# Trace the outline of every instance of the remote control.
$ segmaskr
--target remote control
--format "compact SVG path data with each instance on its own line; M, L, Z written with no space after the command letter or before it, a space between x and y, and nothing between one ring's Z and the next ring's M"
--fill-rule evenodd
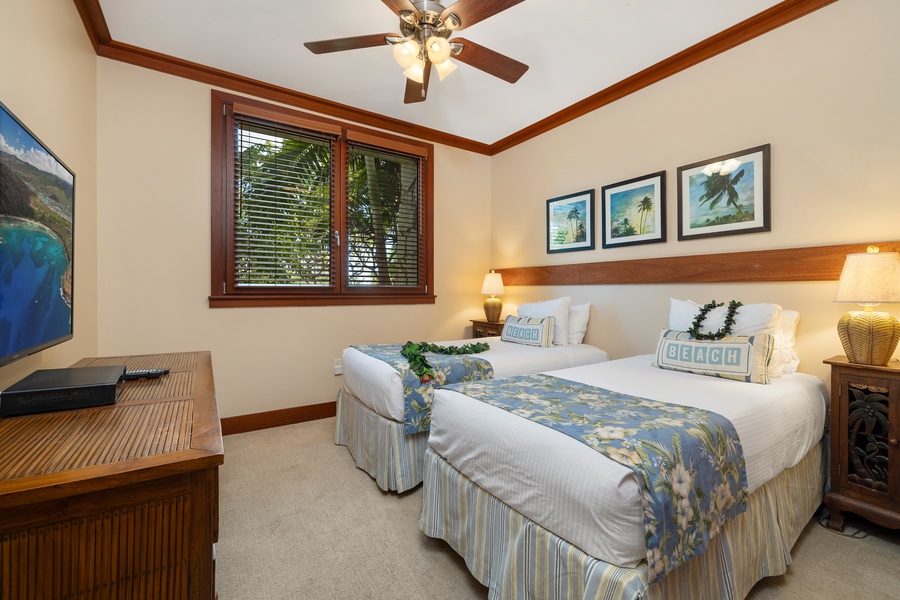
M163 375L168 374L170 370L167 368L162 369L148 369L130 370L126 371L122 377L126 381L141 379L153 379L161 377Z

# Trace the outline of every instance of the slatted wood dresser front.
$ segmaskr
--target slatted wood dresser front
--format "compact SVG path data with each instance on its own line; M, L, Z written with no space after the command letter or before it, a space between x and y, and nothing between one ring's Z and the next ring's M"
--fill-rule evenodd
M83 359L75 367L125 365L127 369L170 368L170 373L158 379L126 382L114 405L0 419L0 600L143 598L150 599L215 599L214 545L218 528L218 465L223 464L224 454L209 351L167 354Z

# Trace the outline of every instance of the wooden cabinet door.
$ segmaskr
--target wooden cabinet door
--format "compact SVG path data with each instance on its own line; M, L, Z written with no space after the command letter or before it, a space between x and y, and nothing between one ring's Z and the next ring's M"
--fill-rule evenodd
M892 379L858 375L852 371L843 371L840 376L839 399L835 425L840 431L839 445L835 449L836 487L864 498L869 498L885 508L897 508L900 495L900 456L898 452L898 424L900 420L900 383Z

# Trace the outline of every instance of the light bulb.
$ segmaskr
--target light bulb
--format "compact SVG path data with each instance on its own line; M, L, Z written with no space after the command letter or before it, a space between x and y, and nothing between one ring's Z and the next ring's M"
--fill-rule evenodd
M395 59L399 66L405 69L409 67L418 53L418 46L413 40L407 40L406 42L394 44L393 49L393 54Z
M406 77L415 82L420 84L424 84L424 74L425 62L423 59L415 58L412 63L403 73Z
M431 36L427 42L427 51L429 59L436 64L442 63L448 59L450 55L450 45L446 38L438 36Z

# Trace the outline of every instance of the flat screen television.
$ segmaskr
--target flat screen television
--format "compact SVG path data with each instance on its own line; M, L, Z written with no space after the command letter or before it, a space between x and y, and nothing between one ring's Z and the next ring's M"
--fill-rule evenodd
M0 366L73 338L74 173L18 119L0 102Z

